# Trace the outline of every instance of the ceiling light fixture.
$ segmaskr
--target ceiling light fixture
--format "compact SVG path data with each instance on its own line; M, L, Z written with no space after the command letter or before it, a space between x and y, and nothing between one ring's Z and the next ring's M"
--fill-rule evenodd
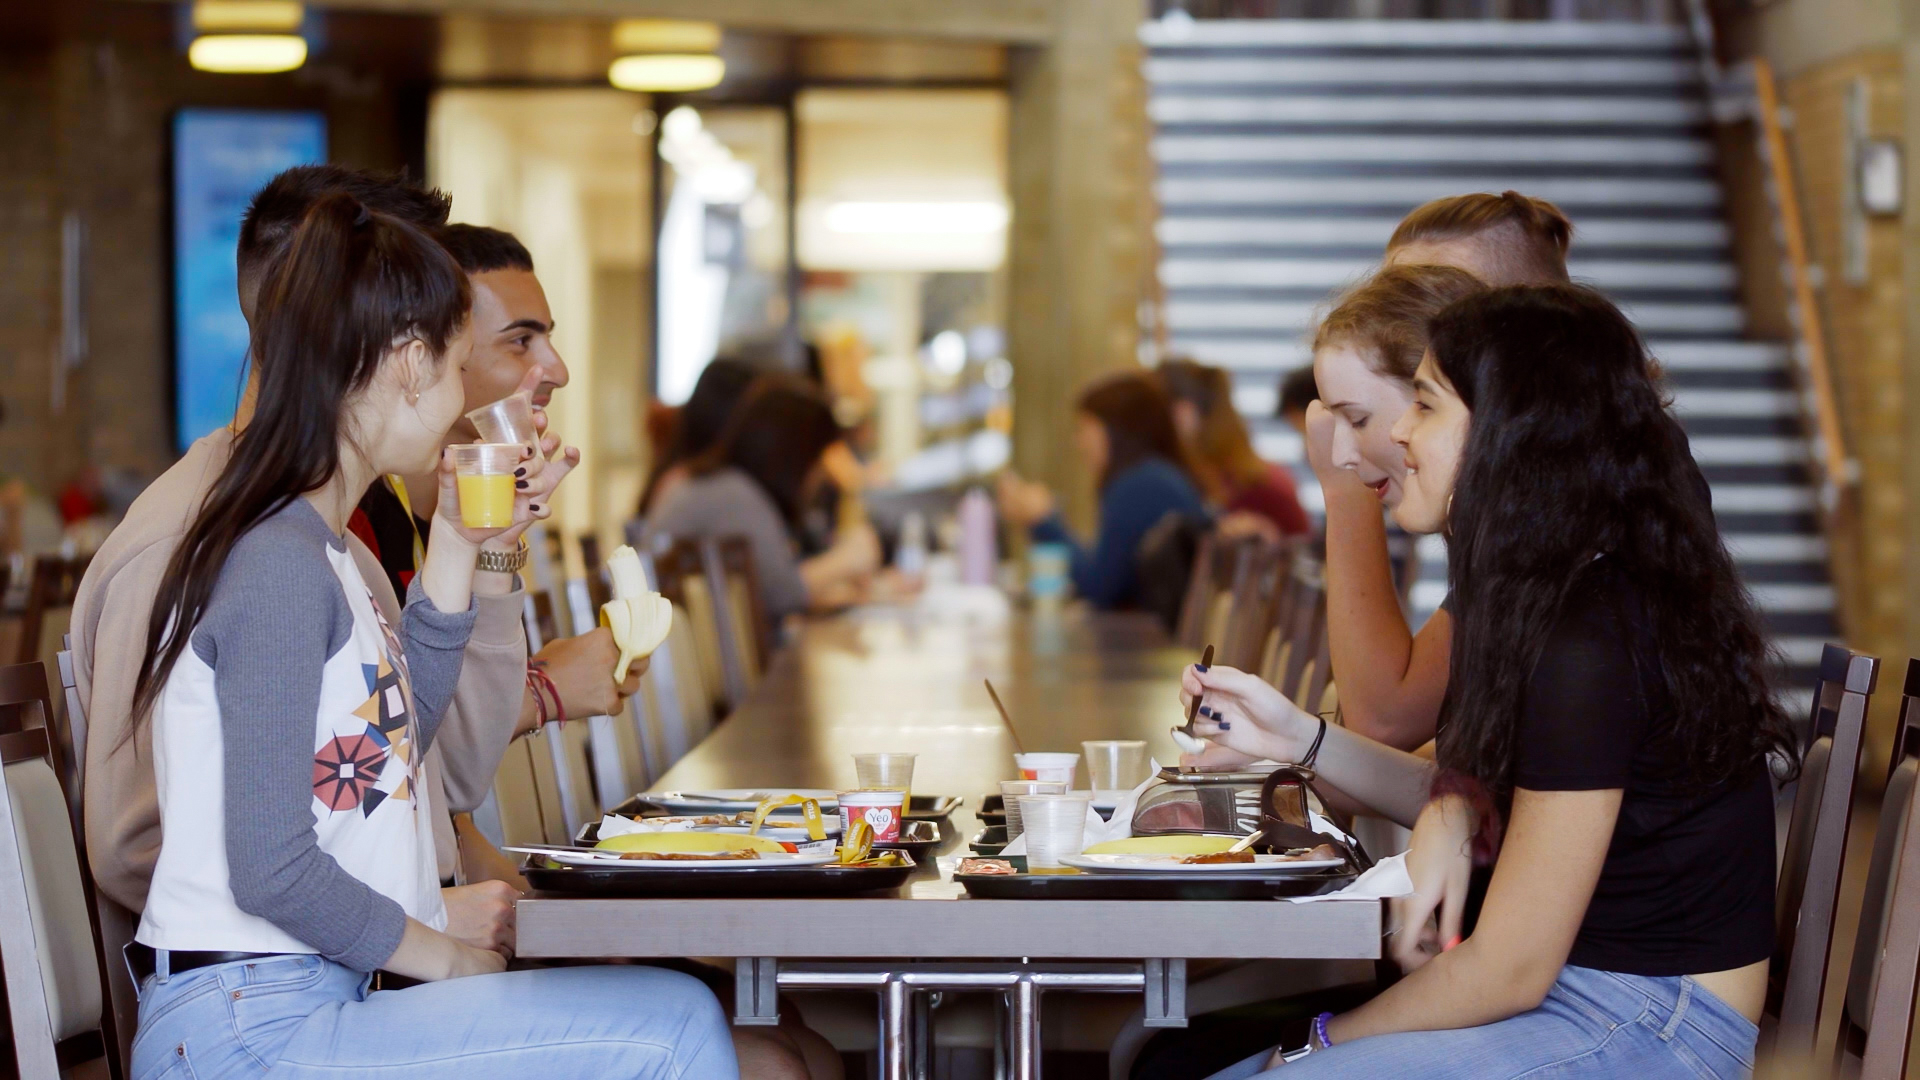
M228 74L259 74L291 71L302 66L307 58L308 46L303 38L294 34L209 34L196 38L189 47L188 58L192 67L200 71Z
M609 69L608 78L613 87L627 91L668 93L697 91L710 88L721 82L725 74L725 64L717 55L678 54L624 55L615 60Z
M613 41L615 50L622 54L649 53L712 53L718 50L722 36L721 27L716 23L685 20L632 18L619 20L614 26Z
M289 33L298 32L305 18L304 5L296 0L196 0L192 7L191 17L194 29L203 33L279 31Z

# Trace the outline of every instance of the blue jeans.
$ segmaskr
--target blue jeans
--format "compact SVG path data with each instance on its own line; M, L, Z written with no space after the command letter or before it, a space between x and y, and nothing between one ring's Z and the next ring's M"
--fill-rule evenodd
M471 1080L536 1077L547 1080L737 1080L738 1072L727 1021L712 992L690 975L649 967L577 967L475 976L369 993L369 976L313 955L289 955L197 969L173 977L152 976L141 989L138 1032L133 1047L132 1080L228 1080L232 1078Z
M1744 1078L1751 1074L1758 1031L1755 1025L1688 977L1645 977L1567 966L1538 1008L1502 1021L1473 1028L1398 1033L1362 1039L1314 1053L1265 1075L1270 1080L1309 1080L1320 1077L1415 1077L1436 1080L1512 1080L1523 1077L1630 1077L1636 1080L1670 1078ZM1246 1080L1264 1072L1268 1051L1214 1074L1213 1080Z

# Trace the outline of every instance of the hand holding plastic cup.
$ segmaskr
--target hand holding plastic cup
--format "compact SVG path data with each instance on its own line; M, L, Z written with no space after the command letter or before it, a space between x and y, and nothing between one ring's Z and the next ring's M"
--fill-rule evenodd
M1057 781L1065 783L1070 789L1074 782L1080 755L1072 753L1023 753L1015 755L1016 766L1022 779Z
M1058 781L1014 780L1000 782L999 786L1006 817L1007 836L1008 840L1020 835L1024 828L1020 808L1020 796L1047 794L1066 794L1069 784Z
M516 443L498 443L456 445L450 448L453 458L462 524L472 529L504 529L514 524L515 480L514 472L526 455L525 447Z
M857 781L861 789L897 789L906 794L907 804L910 808L911 789L916 753L858 753L854 757Z
M495 444L516 443L537 451L539 438L534 420L534 409L530 394L519 392L467 413L466 417L479 433L484 443Z
M1032 873L1063 872L1061 857L1078 854L1083 850L1089 798L1083 795L1020 795L1021 810L1025 827L1028 871Z
M1141 740L1098 740L1082 742L1092 789L1098 792L1129 791L1148 779L1148 743Z
M841 810L843 836L850 834L855 824L863 821L871 828L873 843L896 843L900 838L906 792L895 789L882 790L862 790L839 792L836 797Z

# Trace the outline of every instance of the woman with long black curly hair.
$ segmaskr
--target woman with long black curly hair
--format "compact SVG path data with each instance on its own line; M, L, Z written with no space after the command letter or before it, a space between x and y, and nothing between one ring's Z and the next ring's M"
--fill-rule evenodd
M1448 534L1454 630L1436 766L1333 727L1316 762L1325 779L1415 829L1407 864L1416 891L1397 902L1393 954L1411 974L1366 1005L1341 1015L1322 1014L1305 1048L1253 1058L1223 1075L1247 1076L1292 1058L1284 1076L1514 1077L1551 1069L1556 1076L1741 1076L1750 1071L1773 939L1774 835L1769 761L1793 759L1788 724L1767 688L1768 646L1700 489L1685 433L1666 407L1655 369L1631 323L1597 292L1556 285L1492 290L1453 304L1434 320L1412 407L1393 431L1406 456L1407 484L1395 518L1410 531ZM1245 752L1296 761L1322 726L1244 672L1191 669L1183 682L1203 702L1200 732ZM1472 937L1459 937L1470 865L1492 861L1492 879Z

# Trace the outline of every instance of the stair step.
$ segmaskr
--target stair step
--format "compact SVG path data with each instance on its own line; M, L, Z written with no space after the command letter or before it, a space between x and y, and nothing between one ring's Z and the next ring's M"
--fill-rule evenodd
M1166 304L1167 325L1177 334L1184 331L1269 330L1278 336L1303 337L1322 304L1295 302L1203 301L1173 298ZM1732 303L1675 303L1645 302L1621 305L1644 333L1738 334L1744 325L1744 311Z
M1558 177L1518 180L1512 177L1416 176L1264 177L1162 177L1155 186L1162 207L1217 206L1378 207L1398 216L1431 199L1473 192L1499 193L1511 188L1553 202L1578 220L1581 211L1593 208L1718 211L1723 200L1718 185L1708 178L1631 178L1577 179Z
M1377 261L1401 218L1394 216L1358 217L1198 216L1168 215L1157 224L1156 234L1163 248L1205 247L1264 248L1352 248ZM1727 225L1713 220L1603 219L1587 219L1575 224L1574 249L1581 258L1611 248L1660 249L1721 253L1731 244Z
M1252 163L1415 163L1425 165L1485 165L1505 163L1537 168L1565 165L1704 168L1714 164L1713 146L1699 139L1655 136L1391 135L1165 135L1152 139L1153 154L1162 165Z
M1333 259L1317 258L1260 259L1224 257L1166 258L1160 264L1160 281L1169 289L1205 288L1341 290L1359 281L1377 268L1378 258ZM1573 278L1614 292L1658 289L1730 292L1737 288L1738 276L1732 264L1721 260L1699 261L1575 258L1569 268Z
M1773 465L1803 465L1809 460L1807 443L1804 438L1784 436L1697 436L1689 439L1694 458L1701 466L1720 465L1760 466Z
M1588 126L1658 127L1699 127L1709 120L1704 102L1671 97L1430 95L1421 97L1358 95L1290 95L1283 97L1190 93L1155 93L1148 104L1149 117L1163 127L1186 125L1405 125L1561 127Z
M1737 562L1750 563L1824 562L1828 555L1826 540L1822 537L1786 534L1758 534L1724 533L1722 538ZM1425 577L1425 569L1431 567L1444 568L1447 556L1446 545L1440 536L1421 536L1418 541L1418 558Z
M1698 62L1688 57L1656 58L1622 57L1524 58L1435 57L1401 58L1302 56L1190 56L1155 53L1146 60L1144 68L1148 82L1155 86L1356 86L1369 88L1400 87L1424 91L1435 87L1490 86L1541 86L1563 91L1569 87L1598 88L1658 88L1677 93L1691 90L1702 78Z
M1683 419L1698 417L1793 418L1799 415L1798 397L1790 391L1734 389L1682 389L1672 390L1673 412Z
M1299 337L1240 337L1196 338L1182 335L1176 327L1170 345L1175 351L1190 352L1203 361L1243 373L1250 378L1263 374L1274 379L1310 361L1303 328ZM1746 372L1773 375L1787 362L1787 347L1773 342L1654 340L1648 342L1649 350L1671 374L1694 372Z
M1144 22L1139 39L1150 47L1199 48L1296 47L1354 47L1407 49L1466 48L1535 50L1549 48L1585 51L1620 49L1643 50L1690 50L1692 40L1681 26L1632 22L1524 22L1501 20L1368 19L1364 20L1308 19L1219 19L1197 20L1176 18Z
M1835 608L1834 590L1829 585L1804 585L1756 584L1749 587L1756 605L1761 612L1790 614L1831 613ZM1442 580L1417 580L1412 591L1411 602L1416 609L1435 610L1447 593L1446 581Z

